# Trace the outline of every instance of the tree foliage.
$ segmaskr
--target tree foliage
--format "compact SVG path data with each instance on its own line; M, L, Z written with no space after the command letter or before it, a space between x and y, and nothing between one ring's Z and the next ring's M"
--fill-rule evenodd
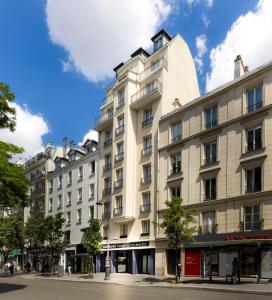
M11 251L18 248L22 250L23 252L25 242L24 227L24 223L22 215L18 214L10 214L5 217L1 217L0 220L0 253L4 258L5 261L7 261L9 254L10 256Z
M170 201L165 202L167 207L165 211L163 211L163 222L158 224L157 225L164 230L167 237L169 241L169 247L173 249L179 249L185 241L193 241L193 236L195 232L196 228L191 224L195 223L194 217L195 211L194 209L189 209L182 206L182 198L173 197Z
M102 243L102 237L100 231L100 224L99 220L90 218L89 222L89 226L86 230L84 234L84 244L86 248L88 253L90 254L90 258L91 260L89 266L89 275L92 279L93 277L93 260L96 254L97 255L101 250L102 246L101 241Z
M16 112L15 108L10 106L10 103L14 101L15 97L15 94L10 91L9 86L1 82L0 83L0 128L7 128L12 131L16 130L15 129L16 121Z

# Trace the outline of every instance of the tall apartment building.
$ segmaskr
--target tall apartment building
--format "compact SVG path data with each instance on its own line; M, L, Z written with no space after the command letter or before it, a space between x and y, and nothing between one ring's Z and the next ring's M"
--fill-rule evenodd
M87 140L79 149L72 146L66 155L65 145L63 155L56 157L54 161L55 167L53 171L48 174L47 179L49 188L46 199L46 216L55 215L61 211L65 220L63 227L64 235L67 244L61 257L60 264L64 266L66 271L69 262L73 272L87 272L88 255L84 246L83 235L84 229L88 227L89 218L97 218L97 190L98 168L98 142L91 140Z
M104 241L104 251L106 251L106 239L109 243L111 260L111 272L146 273L154 274L157 267L161 263L156 254L155 230L152 222L156 220L157 210L158 153L159 132L158 127L159 121L163 115L173 110L176 106L183 105L199 96L199 91L194 62L188 47L182 38L178 34L171 38L163 29L151 38L154 44L154 52L150 54L141 48L134 52L126 63L121 63L114 69L116 73L116 81L106 92L106 98L100 109L100 115L95 122L95 128L99 133L99 178L100 182L98 191L99 209L99 217L102 221ZM98 261L97 269L103 271L105 255L101 255Z
M183 252L184 275L197 276L201 275L206 276L210 274L224 276L232 273L232 261L236 256L241 264L241 276L253 276L257 275L264 278L272 278L272 127L272 62L266 64L250 72L243 65L239 55L235 61L235 76L234 80L219 88L182 106L174 111L167 114L160 120L159 133L159 169L157 211L159 221L165 208L165 200L175 196L182 197L184 207L193 207L197 209L195 242L184 244ZM160 233L157 237L158 256L163 263L162 268L158 273L162 274L174 272L175 264L171 250L169 250L164 236Z
M29 216L38 213L45 213L46 201L46 195L48 192L47 177L48 173L54 169L54 160L57 155L61 155L63 149L48 144L43 151L39 153L27 161L24 165L24 175L31 181L32 185L30 189L30 192L32 203L30 208L26 208L24 212L24 218L26 222ZM33 263L33 267L36 268L39 257L41 255L38 250L38 245L32 245L29 247L27 255L32 259Z

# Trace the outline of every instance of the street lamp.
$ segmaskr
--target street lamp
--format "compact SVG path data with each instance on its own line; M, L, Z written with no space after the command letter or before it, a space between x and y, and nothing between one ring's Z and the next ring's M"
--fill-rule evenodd
M109 248L109 236L108 232L109 224L109 216L107 219L107 248L105 264L105 275L104 280L109 280L111 279L110 274L110 265ZM101 201L96 203L98 205L102 206L105 204Z

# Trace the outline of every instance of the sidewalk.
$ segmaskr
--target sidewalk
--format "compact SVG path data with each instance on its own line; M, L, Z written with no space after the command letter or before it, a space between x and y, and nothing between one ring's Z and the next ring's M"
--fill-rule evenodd
M227 292L248 294L271 295L272 297L272 283L270 283L266 280L262 280L260 284L256 284L256 279L244 278L241 279L241 284L234 285L230 284L226 284L224 279L220 278L214 278L211 284L208 279L196 278L190 278L186 277L182 278L180 283L176 284L173 277L165 277L146 275L119 274L117 273L111 274L111 280L107 281L104 280L104 273L98 273L94 274L94 279L88 279L86 274L79 274L65 275L62 277L44 277L37 273L33 273L31 274L26 274L22 275L24 278L33 279L58 280L91 283L91 282L109 284L115 284L146 287L150 286L155 287L171 288L190 289Z

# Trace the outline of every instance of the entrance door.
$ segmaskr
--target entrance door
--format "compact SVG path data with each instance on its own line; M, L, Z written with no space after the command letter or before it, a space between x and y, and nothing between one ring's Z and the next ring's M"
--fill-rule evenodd
M117 272L120 273L127 273L128 271L128 265L129 261L127 260L129 260L127 251L118 251L117 258Z
M200 251L196 250L191 250L193 251L186 251L185 254L185 275L188 276L200 276L201 255Z

